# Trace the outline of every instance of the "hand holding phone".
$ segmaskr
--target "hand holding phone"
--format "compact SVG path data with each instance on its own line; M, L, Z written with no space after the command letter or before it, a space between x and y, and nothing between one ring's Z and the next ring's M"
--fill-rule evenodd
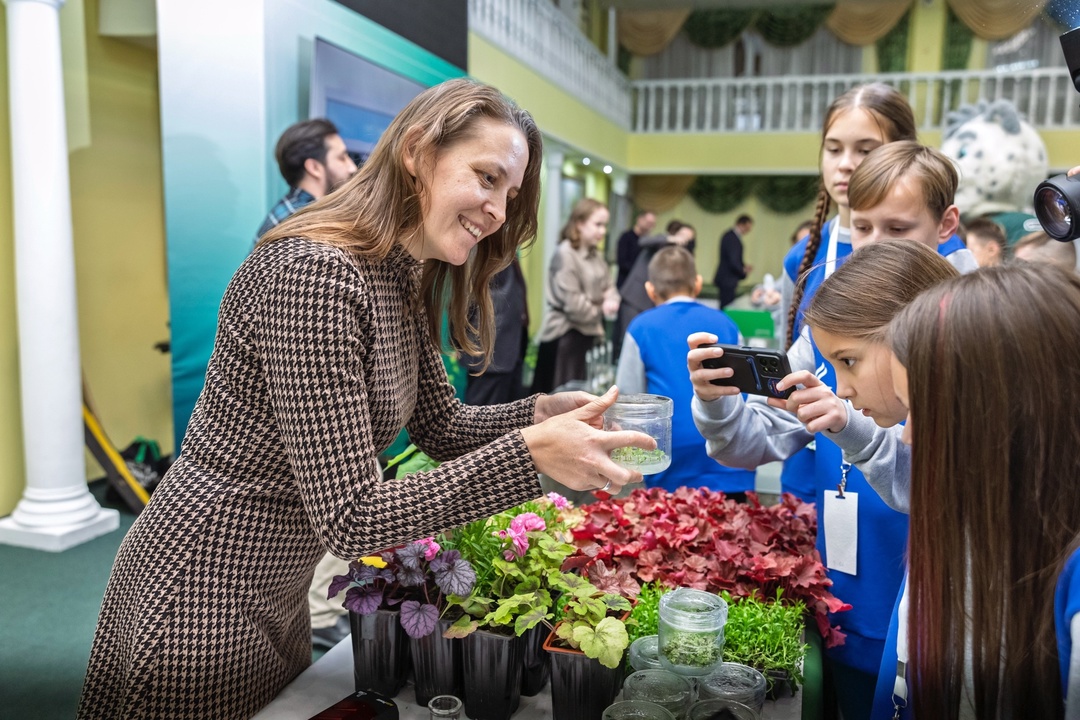
M708 369L728 368L732 370L731 377L715 378L710 381L713 385L736 388L741 392L772 398L788 399L794 389L777 390L776 384L792 372L786 355L782 351L744 346L708 343L700 345L697 348L722 348L723 356L701 359L701 366Z

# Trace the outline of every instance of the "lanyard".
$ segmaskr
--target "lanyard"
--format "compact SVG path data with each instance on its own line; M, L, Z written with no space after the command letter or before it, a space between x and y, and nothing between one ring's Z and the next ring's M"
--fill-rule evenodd
M898 610L898 625L896 646L897 656L897 668L892 697L894 709L893 720L899 720L901 711L907 707L908 693L908 687L906 678L908 658L908 637L907 632L908 620L909 582L910 578L906 578L904 588Z
M827 278L835 271L837 258L838 246L839 215L832 221L827 249L825 271L825 278Z

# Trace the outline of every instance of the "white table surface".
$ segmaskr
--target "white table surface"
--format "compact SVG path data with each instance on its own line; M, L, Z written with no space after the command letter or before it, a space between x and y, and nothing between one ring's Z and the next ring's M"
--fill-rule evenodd
M274 700L254 716L253 720L306 720L355 692L351 636L347 637L285 687ZM552 717L549 685L535 697L522 697L519 709L513 716L513 720L547 720ZM796 720L801 717L801 690L796 696L766 703L761 720ZM393 700L397 705L401 720L430 720L427 708L416 705L413 686L407 683Z

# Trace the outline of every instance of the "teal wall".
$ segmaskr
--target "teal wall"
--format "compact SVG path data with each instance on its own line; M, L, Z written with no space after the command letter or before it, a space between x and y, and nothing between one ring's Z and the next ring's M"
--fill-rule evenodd
M268 209L286 190L273 158L273 147L282 129L307 116L310 61L316 35L427 86L460 75L464 72L331 0L231 0L225 3L202 0L158 0L158 36L164 185L173 366L173 416L177 449L201 388L215 333L218 306L230 278L251 248L255 232Z

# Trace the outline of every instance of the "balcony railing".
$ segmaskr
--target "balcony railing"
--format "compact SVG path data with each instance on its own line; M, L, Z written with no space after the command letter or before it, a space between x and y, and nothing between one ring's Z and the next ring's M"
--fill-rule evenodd
M590 42L566 15L562 13L550 2L533 0L469 0L469 22L470 28L560 87L591 106L621 127L629 129L631 116L630 83L617 67Z
M1037 129L1080 127L1080 97L1075 90L1066 67L1019 70L1005 73L992 70L868 75L833 75L740 79L649 80L632 82L634 115L631 127L634 132L657 133L820 132L826 110L834 97L859 83L878 81L891 84L907 96L913 108L920 131L944 129L947 113L962 104L983 100L1009 99Z

